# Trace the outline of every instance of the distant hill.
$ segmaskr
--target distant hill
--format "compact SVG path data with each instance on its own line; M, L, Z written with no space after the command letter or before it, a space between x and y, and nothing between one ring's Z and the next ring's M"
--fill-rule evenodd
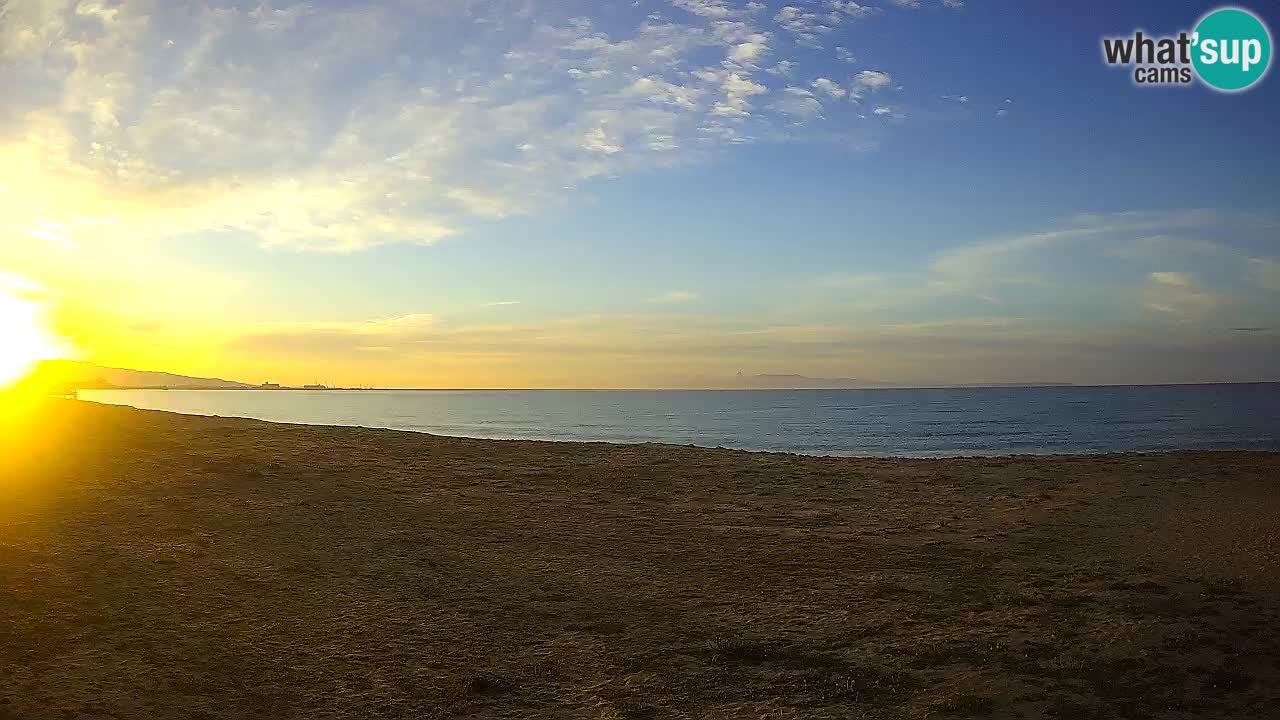
M1023 382L1019 383L968 383L943 386L950 388L1013 388L1036 387L1071 387L1076 385L1074 383L1064 382Z
M796 374L759 374L746 376L742 375L716 381L710 386L737 389L849 389L879 387L887 387L891 384L878 381L849 378L834 378L812 377Z
M232 389L254 387L247 384L215 378L192 377L167 373L104 367L85 362L66 360L49 360L41 363L33 374L33 381L54 386L72 386L91 389L121 388L130 389L162 388L181 389Z
M740 375L729 378L699 378L688 386L706 388L779 390L892 388L915 387L919 386L864 379L837 377L813 377L796 374L759 374L755 375ZM1068 386L1072 383L1038 382L1030 383L995 383L941 384L928 387L947 388L1049 387Z

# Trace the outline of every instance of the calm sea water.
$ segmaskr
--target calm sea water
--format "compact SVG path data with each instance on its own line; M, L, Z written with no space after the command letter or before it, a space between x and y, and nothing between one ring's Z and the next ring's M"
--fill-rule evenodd
M815 454L909 456L981 455L1025 453L1080 453L1172 449L1280 449L1280 384L1240 385L1037 388L828 390L818 391L222 391L84 391L81 399L192 414L243 417L290 423L376 427L482 438L674 443Z

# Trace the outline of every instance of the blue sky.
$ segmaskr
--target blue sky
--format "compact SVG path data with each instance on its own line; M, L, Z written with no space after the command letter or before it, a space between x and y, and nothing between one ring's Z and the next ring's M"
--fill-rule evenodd
M717 384L737 371L851 377L899 383L1063 381L1103 383L1280 379L1280 266L1275 77L1235 96L1192 87L1134 87L1127 70L1102 64L1101 37L1188 30L1214 3L909 2L656 0L632 3L441 0L437 2L9 2L0 3L0 156L0 274L39 301L77 355L104 363L292 382L434 386L680 386ZM1244 2L1270 23L1271 5Z

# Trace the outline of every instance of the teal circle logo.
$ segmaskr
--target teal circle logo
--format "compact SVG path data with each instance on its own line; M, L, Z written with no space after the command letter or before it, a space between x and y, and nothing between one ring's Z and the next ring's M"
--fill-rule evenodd
M1192 39L1192 62L1200 79L1213 88L1226 92L1235 92L1251 87L1265 75L1271 59L1271 39L1268 29L1260 19L1248 11L1236 8L1222 8L1214 11L1205 16L1196 27Z

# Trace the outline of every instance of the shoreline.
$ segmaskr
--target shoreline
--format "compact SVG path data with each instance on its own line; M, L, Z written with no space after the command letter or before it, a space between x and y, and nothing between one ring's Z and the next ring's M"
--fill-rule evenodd
M792 450L731 446L719 446L666 442L660 440L602 439L566 439L530 436L526 437L465 435L446 434L408 428L372 425L350 425L285 421L235 415L220 415L147 408L78 398L74 401L110 407L122 407L145 412L156 412L195 417L206 417L263 422L282 425L325 428L347 428L412 433L434 437L501 442L527 442L600 444L626 446L658 446L712 450L724 450L757 454L771 454L802 457L861 459L910 459L921 460L1025 458L1068 458L1116 455L1155 455L1171 453L1242 452L1280 454L1280 449L1237 447L1203 448L1160 448L1071 452L1044 451L955 454L943 452L928 454L861 454L857 451L826 451ZM303 392L326 392L322 391L298 391Z
M0 474L7 501L0 508L0 716L260 717L735 717L880 718L1267 717L1280 709L1280 453L1228 451L926 459L821 457L656 445L481 440L390 430L287 424L141 410L83 402L48 401L0 435Z

